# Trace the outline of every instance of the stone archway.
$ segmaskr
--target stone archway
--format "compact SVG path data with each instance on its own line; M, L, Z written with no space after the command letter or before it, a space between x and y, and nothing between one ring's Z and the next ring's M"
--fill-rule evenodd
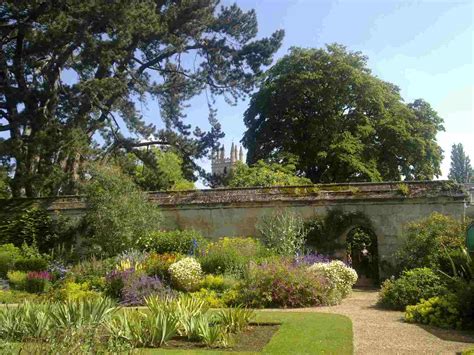
M378 245L377 236L371 227L360 225L355 225L348 229L345 236L346 256L346 260L356 271L359 277L356 285L358 286L367 287L376 285L379 281L379 268Z

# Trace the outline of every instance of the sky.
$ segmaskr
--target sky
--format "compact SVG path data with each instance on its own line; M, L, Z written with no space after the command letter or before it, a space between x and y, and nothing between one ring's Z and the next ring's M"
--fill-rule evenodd
M284 29L286 33L282 46L274 58L282 58L291 46L310 47L322 47L326 44L336 42L347 46L349 50L361 51L369 57L368 66L377 77L400 86L402 96L407 103L421 97L429 102L444 120L446 132L438 133L438 141L444 151L445 158L442 164L443 179L449 173L451 144L462 143L467 154L474 160L474 66L473 62L474 2L467 0L421 1L369 0L236 0L237 4L244 10L256 9L260 37L268 36L277 29ZM228 154L232 142L239 143L244 133L243 115L249 100L241 101L235 106L230 106L221 99L217 101L218 117L227 136L223 139ZM204 97L197 97L191 101L187 113L189 122L207 128L207 105ZM156 106L151 104L144 111L144 116L156 122ZM204 160L199 163L210 170L210 161ZM225 0L221 2L226 5L235 2Z

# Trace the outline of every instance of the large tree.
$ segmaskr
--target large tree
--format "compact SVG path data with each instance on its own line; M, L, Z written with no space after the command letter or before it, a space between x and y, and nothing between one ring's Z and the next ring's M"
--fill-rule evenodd
M451 152L451 165L448 177L453 180L459 183L469 183L474 176L474 172L471 165L469 156L465 154L463 146L460 142L459 144L453 144Z
M102 134L101 147L103 154L119 149L133 150L141 137L155 136L157 141L176 147L183 157L186 178L193 178L197 167L193 161L206 155L218 145L218 139L223 136L212 105L214 95L223 95L231 101L250 92L263 68L271 63L272 56L280 46L284 32L278 30L268 38L256 40L257 26L255 11L244 12L237 5L218 7L219 0L136 0L124 1L90 0L7 0L0 3L0 132L7 132L7 139L1 143L0 156L10 169L12 195L35 196L73 192L83 161L97 155L96 137ZM208 95L210 106L210 130L193 129L186 122L182 112L188 99L205 91ZM164 128L159 130L144 120L136 106L151 98L158 101Z
M247 130L242 141L248 150L247 161L251 164L261 159L271 159L275 156L291 153L298 158L297 172L315 182L373 181L409 179L429 179L440 174L441 149L436 142L436 133L443 129L442 120L428 103L420 99L408 104L404 104L397 87L374 76L367 67L367 58L358 52L351 52L341 45L332 44L323 49L308 49L294 48L270 69L261 88L252 98L244 118Z

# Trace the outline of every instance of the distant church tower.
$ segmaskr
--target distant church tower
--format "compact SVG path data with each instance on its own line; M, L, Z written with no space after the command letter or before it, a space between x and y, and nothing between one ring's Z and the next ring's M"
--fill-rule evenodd
M228 159L225 155L225 150L224 146L220 149L213 152L211 162L211 170L213 175L218 175L223 176L228 174L236 163L239 161L243 162L243 150L241 146L239 148L232 142L230 156Z

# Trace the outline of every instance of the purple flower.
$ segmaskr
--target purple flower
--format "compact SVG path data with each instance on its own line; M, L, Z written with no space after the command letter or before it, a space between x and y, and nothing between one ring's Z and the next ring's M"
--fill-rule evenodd
M327 263L331 261L331 259L327 256L322 254L316 253L311 253L304 255L295 257L294 261L294 264L299 265L311 265L317 263Z
M165 287L159 278L155 276L149 276L143 275L136 278L129 279L127 283L126 281L122 293L122 299L121 304L128 306L134 306L143 305L145 298L150 296L157 295L163 297L168 295L172 295L172 291L169 288Z

